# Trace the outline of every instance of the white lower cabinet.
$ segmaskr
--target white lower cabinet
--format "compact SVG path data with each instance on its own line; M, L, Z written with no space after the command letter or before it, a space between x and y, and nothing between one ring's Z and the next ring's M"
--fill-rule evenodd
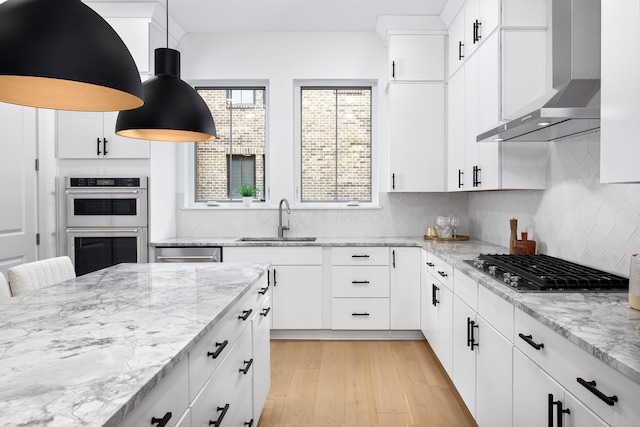
M418 330L420 327L420 248L391 248L390 285L390 329L395 330Z
M337 330L389 330L389 298L334 298L332 304L332 329Z
M225 247L223 256L225 262L249 262L268 263L272 264L269 274L269 282L272 287L272 329L293 330L310 330L322 328L322 247Z
M252 321L253 361L253 413L254 425L256 425L268 394L270 386L270 335L271 313L271 301L268 297L260 307Z
M475 397L476 399L476 351L477 339L479 335L476 313L465 303L458 296L454 296L453 301L453 375L452 380L472 416L476 417Z

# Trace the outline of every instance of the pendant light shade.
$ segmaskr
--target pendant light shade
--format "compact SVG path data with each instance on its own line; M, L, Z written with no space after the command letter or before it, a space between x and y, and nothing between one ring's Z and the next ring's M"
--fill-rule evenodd
M155 76L143 83L145 103L140 109L119 112L116 124L116 134L127 137L149 140L179 142L201 142L216 139L216 129L210 110L200 95L188 84L180 79L180 54L177 50L166 48L157 48L155 52Z
M10 103L52 109L83 111L115 111L136 108L143 104L143 91L138 70L128 49L112 27L98 14L79 0L8 0L0 5L0 101Z

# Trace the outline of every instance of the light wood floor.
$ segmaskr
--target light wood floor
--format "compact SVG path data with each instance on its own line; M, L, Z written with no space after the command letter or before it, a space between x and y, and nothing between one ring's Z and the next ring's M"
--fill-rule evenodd
M425 341L300 341L272 340L271 345L271 388L259 422L258 427L313 426L383 426L476 427L475 423L454 388Z

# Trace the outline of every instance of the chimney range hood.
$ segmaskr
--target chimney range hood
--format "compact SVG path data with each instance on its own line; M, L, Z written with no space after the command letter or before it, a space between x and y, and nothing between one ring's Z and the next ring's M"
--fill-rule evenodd
M477 136L477 141L552 141L600 128L600 0L552 0L552 67L553 91L535 102L531 107L531 112L494 128Z

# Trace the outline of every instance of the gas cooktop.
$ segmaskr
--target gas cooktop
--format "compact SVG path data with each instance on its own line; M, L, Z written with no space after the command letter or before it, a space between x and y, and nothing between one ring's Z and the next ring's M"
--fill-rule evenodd
M484 254L473 260L465 260L465 262L475 267L486 274L502 282L513 289L520 292L627 292L629 280L627 278L557 258L541 254L532 255Z

